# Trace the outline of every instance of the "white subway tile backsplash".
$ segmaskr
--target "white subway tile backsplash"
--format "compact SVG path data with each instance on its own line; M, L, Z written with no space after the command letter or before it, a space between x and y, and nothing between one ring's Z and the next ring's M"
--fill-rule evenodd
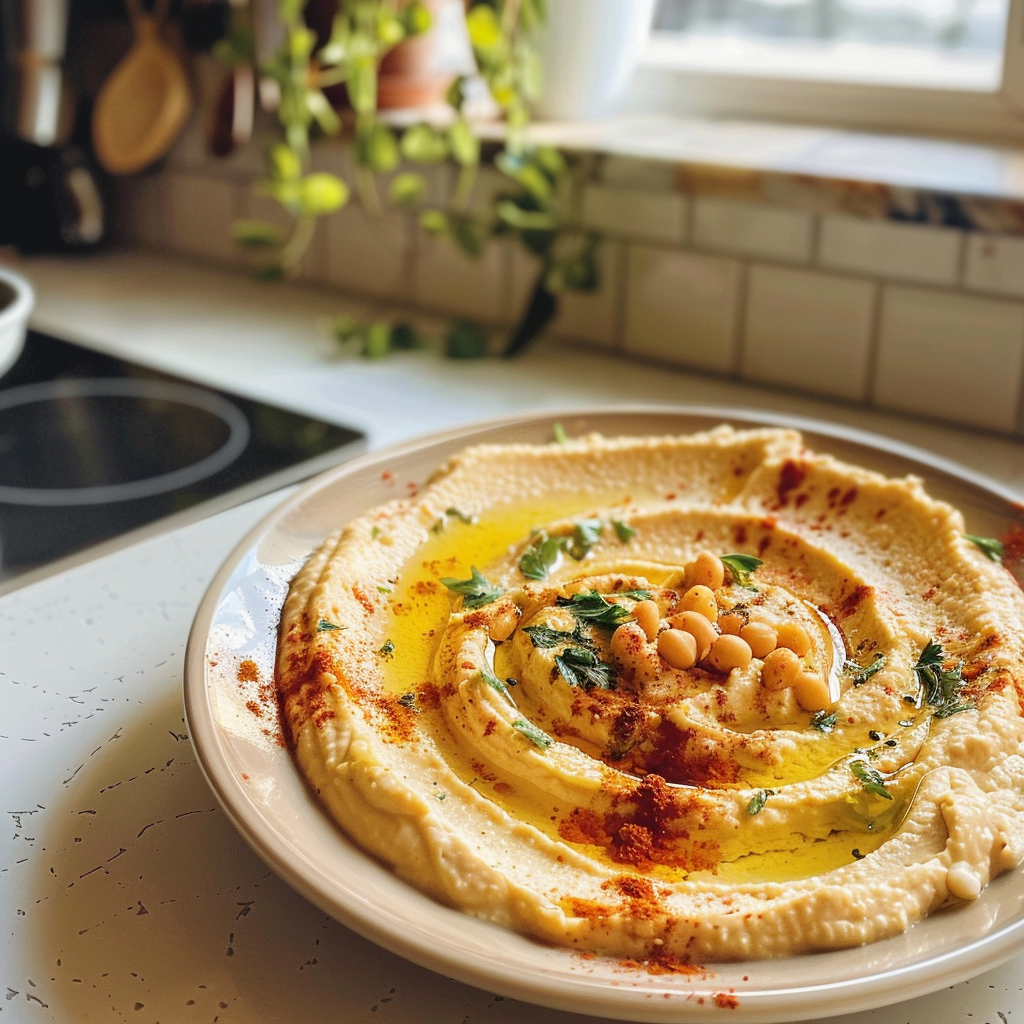
M807 263L812 253L814 222L812 214L754 203L698 196L693 202L693 245L697 248L790 262Z
M581 219L583 226L594 230L646 241L673 243L681 243L684 239L686 227L686 199L675 192L615 187L591 184L583 189Z
M411 223L405 215L393 213L370 215L354 200L327 219L327 278L332 285L362 295L385 299L404 300L411 296L412 285L410 278L412 231Z
M873 398L879 405L980 427L1012 432L1018 428L1024 360L1024 304L966 296L942 291L890 286L884 292Z
M495 240L485 243L480 258L474 259L465 254L450 240L421 237L417 243L413 300L423 308L453 315L474 318L491 325L505 322L508 318L510 295L511 253L506 240Z
M866 392L877 286L863 279L768 265L755 265L750 269L741 370L743 377L850 400L863 400Z
M232 225L241 211L247 186L226 178L181 171L169 171L166 176L166 209L168 240L172 248L183 253L225 263L239 263L243 255L232 237Z
M736 331L741 275L740 260L637 244L628 246L624 335L624 348L631 353L651 356L686 366L726 373L734 369L736 350Z
M827 215L822 218L819 252L819 264L830 269L851 271L902 281L950 286L956 284L964 235L961 230L923 225L895 223L872 219Z
M975 234L968 237L965 273L965 287L977 291L1015 297L1024 297L1024 239L1001 235Z

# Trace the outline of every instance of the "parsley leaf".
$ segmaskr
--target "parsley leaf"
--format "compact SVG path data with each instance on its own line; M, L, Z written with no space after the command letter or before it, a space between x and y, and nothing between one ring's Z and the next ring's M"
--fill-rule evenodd
M619 541L624 544L627 543L635 537L637 532L635 528L621 520L612 519L611 524Z
M516 706L515 701L510 692L506 683L485 667L480 670L481 677L485 683L492 687L497 692L513 707Z
M998 563L1002 561L1004 553L1004 546L998 539L982 537L965 533L965 538L973 543L991 560Z
M574 532L567 546L567 550L573 559L577 561L581 561L599 541L605 528L602 519L593 518L574 523Z
M553 741L551 737L532 723L524 719L517 719L512 723L512 727L518 731L541 750L547 750L551 745Z
M769 797L775 794L773 790L760 790L753 795L747 806L747 812L751 815L756 815L763 809L766 804Z
M569 438L562 423L560 421L556 421L553 425L553 435L556 443L563 444L567 442Z
M838 718L837 713L826 713L823 709L815 712L811 719L810 723L811 727L825 734L829 733L835 728Z
M894 796L885 789L885 778L880 772L870 766L867 762L860 760L855 760L850 763L850 770L861 784L865 792L884 797L885 799L892 800Z
M608 628L616 627L632 616L626 608L608 601L600 594L595 591L574 594L569 598L559 598L557 604L568 607L573 615L580 621Z
M595 688L607 690L615 689L616 684L614 668L599 659L595 652L588 648L578 647L568 647L562 654L555 657L555 664L563 678L571 687L577 687L588 691Z
M476 609L497 600L504 592L500 587L491 584L479 572L475 566L471 568L471 577L466 580L459 580L455 578L443 578L439 581L448 589L462 597L464 607L468 609Z
M395 648L392 640L387 639L382 646L378 649L377 654L385 660L391 660L393 657Z
M572 645L584 647L592 647L592 641L583 631L582 623L577 623L573 631L562 631L543 624L525 627L521 630L529 636L534 648L543 649L548 649L565 645Z
M632 589L630 590L620 591L616 592L616 596L631 599L637 602L649 600L653 597L650 591L642 589Z
M961 697L963 662L959 663L951 669L944 669L945 656L941 646L933 639L923 649L913 670L924 693L925 702L933 708L935 717L944 718L969 709L971 705Z
M316 632L339 631L345 630L347 627L336 624L325 619L321 618L318 622L316 628Z
M847 660L843 667L844 673L850 676L854 687L862 685L885 666L887 659L885 655L879 652L868 666L862 666L851 660Z
M757 590L752 580L752 574L763 564L762 560L754 556L741 554L720 555L720 559L729 571L733 581L737 585L746 589Z
M398 697L398 702L400 705L409 709L415 709L416 701L416 694L412 692L407 692Z
M565 538L552 537L542 532L537 534L531 545L520 558L519 569L527 578L539 581L544 580L558 565L561 559L561 553L565 544Z

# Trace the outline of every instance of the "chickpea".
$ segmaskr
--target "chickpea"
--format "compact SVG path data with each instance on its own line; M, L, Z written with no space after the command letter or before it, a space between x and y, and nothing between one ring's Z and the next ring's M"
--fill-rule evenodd
M657 648L659 655L671 666L678 669L686 669L692 667L697 659L697 643L693 635L682 630L670 628L660 633L658 637Z
M780 624L776 627L777 639L777 645L792 651L801 659L811 650L811 639L804 627L796 622L788 621Z
M753 657L763 659L778 647L776 630L765 622L748 622L738 632L739 636L743 638L751 648Z
M802 666L799 658L788 648L779 647L768 654L764 660L764 666L762 674L762 683L765 688L771 690L780 690L793 686L802 671Z
M689 588L680 600L679 607L682 611L694 611L698 612L711 622L716 622L718 615L718 608L714 593L708 586L698 584Z
M640 602L634 607L633 616L636 622L644 632L648 640L654 640L658 634L661 618L659 607L653 600L645 600Z
M746 621L742 615L735 613L728 613L718 618L717 623L720 630L723 634L740 635L743 628L746 624Z
M799 674L793 685L793 691L798 703L803 710L811 712L824 710L831 705L829 690L826 682L819 674L805 671Z
M745 669L749 664L752 657L752 651L747 642L738 636L726 634L718 637L713 643L706 659L712 667L719 671L727 673L734 669Z
M609 642L610 651L626 674L641 682L650 682L660 675L661 667L658 657L649 645L643 629L633 620L627 620L613 632Z
M515 604L506 604L499 607L496 613L489 623L488 632L489 638L497 643L507 640L517 626L521 612Z
M687 610L673 616L668 622L671 627L690 633L695 639L697 651L697 660L702 660L707 654L718 634L715 628L707 618L697 611Z
M696 557L693 563L687 566L687 578L693 585L704 585L715 591L723 585L725 573L723 564L718 556L708 551L701 551Z

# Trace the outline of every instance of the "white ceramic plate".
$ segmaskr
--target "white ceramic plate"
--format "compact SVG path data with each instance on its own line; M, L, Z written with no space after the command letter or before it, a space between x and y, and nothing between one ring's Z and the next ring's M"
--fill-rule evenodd
M975 903L931 917L899 937L854 950L762 962L724 964L694 975L651 975L546 946L440 905L406 885L350 843L313 801L286 751L276 743L276 708L271 695L278 614L289 580L302 561L327 534L360 511L411 491L457 450L472 442L551 441L554 423L561 423L571 437L596 430L608 435L686 433L723 423L789 425L803 429L809 447L893 475L914 473L924 478L930 492L962 508L970 533L1001 537L1011 523L1024 525L1024 512L1000 486L927 454L877 437L821 423L707 408L572 411L475 424L359 458L310 481L246 536L217 575L197 614L186 653L185 702L191 736L201 764L221 804L246 840L283 879L328 913L363 936L423 966L496 993L560 1009L644 1022L699 1022L716 1015L725 1004L732 1022L795 1021L863 1010L929 993L990 969L1024 947L1024 871L1000 876Z

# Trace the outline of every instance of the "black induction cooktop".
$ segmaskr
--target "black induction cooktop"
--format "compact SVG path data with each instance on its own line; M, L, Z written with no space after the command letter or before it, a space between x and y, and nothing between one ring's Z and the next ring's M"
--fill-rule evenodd
M0 380L0 587L6 588L19 577L140 530L199 517L308 477L363 450L361 432L171 375L38 332L30 332L19 359Z

